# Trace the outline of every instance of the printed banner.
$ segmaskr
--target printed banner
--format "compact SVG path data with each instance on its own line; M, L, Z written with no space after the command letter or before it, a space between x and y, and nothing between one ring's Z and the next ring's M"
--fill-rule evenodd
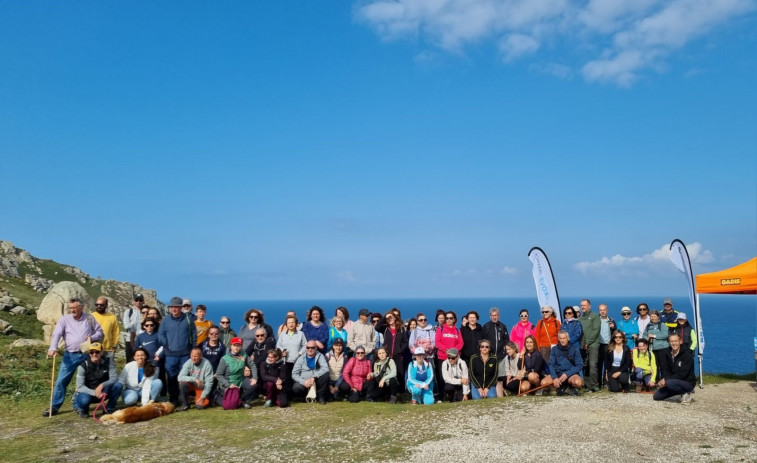
M537 247L533 247L527 255L533 264L532 270L538 299L540 307L547 306L551 306L554 310L557 319L561 321L561 307L559 302L559 298L553 273L548 259L543 250Z
M695 328L697 333L698 341L698 353L701 355L704 349L705 341L703 333L698 301L695 285L695 277L692 271L690 260L685 244L680 239L676 239L670 244L671 256L671 260L678 270L683 273L688 283L690 292L689 294L690 300L694 313Z

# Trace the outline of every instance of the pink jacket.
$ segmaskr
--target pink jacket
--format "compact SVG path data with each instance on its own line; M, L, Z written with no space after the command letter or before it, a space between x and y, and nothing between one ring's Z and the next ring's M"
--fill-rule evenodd
M446 351L451 348L456 348L460 352L463 346L463 339L459 329L456 326L450 327L446 324L436 331L435 339L435 343L437 350L437 357L442 360L446 360L447 356Z
M518 345L520 351L522 351L524 347L524 342L526 337L530 335L534 335L535 331L534 325L527 321L525 325L521 322L517 322L512 328L510 334L510 340Z
M367 374L372 373L371 362L366 358L359 360L355 357L351 357L347 362L342 371L343 380L353 388L361 392L363 384L367 379Z

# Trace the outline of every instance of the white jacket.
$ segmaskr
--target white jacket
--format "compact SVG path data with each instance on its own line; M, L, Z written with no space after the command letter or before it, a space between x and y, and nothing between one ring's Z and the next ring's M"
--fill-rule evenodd
M141 391L141 405L147 404L150 400L150 392L152 381L158 377L159 369L156 365L155 372L151 377L144 376L141 382L138 381L138 372L139 368L136 361L133 361L126 364L119 376L119 381L124 385L124 389L128 389L136 391Z

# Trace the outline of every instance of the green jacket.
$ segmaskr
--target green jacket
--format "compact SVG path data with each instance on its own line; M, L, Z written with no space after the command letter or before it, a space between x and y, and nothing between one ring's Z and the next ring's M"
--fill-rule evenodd
M583 330L583 340L581 344L582 346L593 347L598 347L600 343L599 334L600 336L601 321L597 313L590 311L586 313L583 313L579 319Z

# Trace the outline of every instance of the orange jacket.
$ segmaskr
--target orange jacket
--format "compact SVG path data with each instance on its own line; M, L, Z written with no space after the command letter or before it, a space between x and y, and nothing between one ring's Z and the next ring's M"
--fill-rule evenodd
M538 321L535 330L535 335L537 342L539 348L546 347L550 347L555 345L558 343L557 336L561 326L560 321L555 318L551 318L546 320L542 319Z

